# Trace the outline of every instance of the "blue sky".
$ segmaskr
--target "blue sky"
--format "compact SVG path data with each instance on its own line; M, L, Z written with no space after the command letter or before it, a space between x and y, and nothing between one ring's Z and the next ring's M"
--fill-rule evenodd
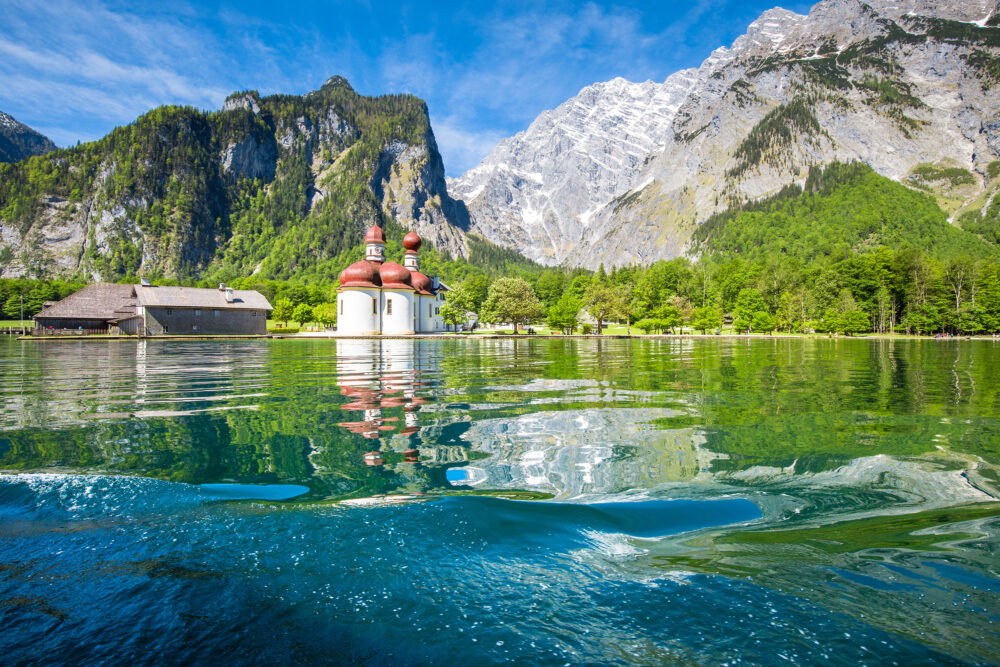
M231 91L245 89L300 94L319 87L330 75L343 74L362 95L408 92L426 99L448 174L454 176L475 165L499 140L524 129L543 110L555 107L589 84L621 76L634 81L663 80L678 69L698 65L715 47L731 44L762 11L774 6L774 1L702 0L604 3L534 2L306 2L284 1L122 3L55 0L0 0L0 108L63 145L94 139L160 104L186 104L216 110ZM805 14L812 3L782 2L783 7Z

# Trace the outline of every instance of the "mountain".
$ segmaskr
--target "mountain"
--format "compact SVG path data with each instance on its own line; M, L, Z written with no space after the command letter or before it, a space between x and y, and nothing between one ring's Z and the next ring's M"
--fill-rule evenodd
M719 48L696 70L679 72L662 84L629 84L620 80L593 86L551 112L543 113L525 132L503 142L480 164L451 185L467 202L474 231L542 262L591 267L647 263L692 252L691 236L710 216L776 194L791 183L803 184L811 168L835 162L863 162L882 175L932 194L940 207L969 230L989 239L996 212L990 213L998 183L993 170L1000 154L1000 17L996 0L956 0L944 3L927 0L823 0L805 16L778 8L766 12L729 48ZM637 144L627 160L609 163L601 150L571 150L568 169L560 151L577 146L633 146L629 112L645 113L649 107L633 101L631 85L670 87L680 99L654 103L660 113L651 150ZM539 207L540 193L551 192L570 204Z
M573 259L589 218L616 195L633 187L648 154L664 147L664 138L675 113L694 82L694 70L678 72L663 83L631 83L621 78L590 86L554 110L542 113L525 131L500 143L481 164L448 183L450 191L467 202L477 229L491 241L516 248L533 260L553 265Z
M57 148L51 140L29 127L19 122L10 115L0 111L0 162L15 162L33 155L41 155L49 152Z
M332 77L318 90L306 94L261 96L255 90L232 94L219 111L204 112L188 107L159 107L95 142L0 167L0 276L72 276L105 280L138 275L229 279L254 273L263 277L333 280L342 267L344 254L359 243L366 228L375 222L401 237L403 228L413 228L438 249L464 256L470 252L465 206L448 196L442 164L423 100L407 95L361 96L341 77Z

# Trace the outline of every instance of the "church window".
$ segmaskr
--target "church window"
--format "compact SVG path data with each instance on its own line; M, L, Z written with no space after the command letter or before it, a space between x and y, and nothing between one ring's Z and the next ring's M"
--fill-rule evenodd
M387 299L386 304L386 314L391 316L392 312L392 301L391 299Z
M372 299L372 313L373 315L377 314L377 300L374 296Z
M344 313L344 302L345 301L341 300L340 305L340 315L343 315Z

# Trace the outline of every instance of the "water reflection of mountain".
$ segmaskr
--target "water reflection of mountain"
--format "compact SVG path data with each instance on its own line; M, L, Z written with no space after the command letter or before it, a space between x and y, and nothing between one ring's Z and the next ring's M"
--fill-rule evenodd
M690 481L707 471L716 456L701 447L702 441L693 429L660 430L649 423L651 419L670 416L674 411L655 409L590 409L531 413L512 419L490 419L476 422L462 437L476 450L487 453L489 457L472 466L450 471L449 480L456 485L480 485L490 488L524 488L552 493L561 498L589 495L611 495L635 489L647 489L667 482Z

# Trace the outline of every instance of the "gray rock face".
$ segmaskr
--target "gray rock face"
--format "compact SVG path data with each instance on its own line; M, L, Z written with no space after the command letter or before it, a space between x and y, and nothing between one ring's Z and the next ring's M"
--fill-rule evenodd
M57 148L51 140L29 127L15 120L12 116L0 111L0 162L16 162L28 157L47 153Z
M559 107L541 114L526 131L500 143L481 164L448 184L454 194L467 202L475 229L494 242L516 248L531 259L550 265L572 260L592 214L634 184L645 157L663 145L674 113L693 82L694 70L678 72L663 83L632 83L620 78L590 86Z
M229 144L222 153L221 162L223 172L232 177L257 178L266 181L272 181L274 177L278 155L272 142L259 142L254 136L249 136L239 142Z
M454 182L454 190L468 200L473 226L487 237L544 261L591 267L646 263L683 254L693 229L710 215L735 203L764 197L804 177L811 165L858 159L890 178L901 179L920 163L943 162L983 175L987 164L1000 157L995 123L1000 114L998 84L970 58L975 51L997 57L998 28L985 27L998 8L994 0L960 0L944 3L927 0L823 0L806 17L779 8L765 12L731 47L718 49L695 71L680 72L684 83L669 103L650 101L663 107L662 142L605 171L604 154L592 147L632 136L623 111L604 124L587 122L600 112L570 113L587 102L584 94L539 117L526 132L501 143L481 164ZM641 108L622 87L596 103L603 108ZM589 146L567 159L558 150L567 144ZM792 128L790 141L767 129L776 124ZM539 204L539 193L551 193L544 207ZM563 254L550 248L572 248Z

